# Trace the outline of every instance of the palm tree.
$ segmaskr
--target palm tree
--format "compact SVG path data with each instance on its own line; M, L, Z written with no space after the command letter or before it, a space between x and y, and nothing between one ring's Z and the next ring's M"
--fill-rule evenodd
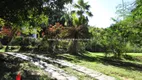
M78 54L79 51L81 46L79 46L79 42L84 41L84 39L86 39L90 37L90 34L87 27L82 25L81 25L77 27L74 27L70 28L68 33L69 33L70 38L74 38L73 39L69 48L69 52L72 54Z
M89 11L90 5L88 5L88 2L84 2L83 0L78 0L78 4L76 4L73 6L79 10L73 11L72 10L71 16L67 16L66 14L66 18L70 19L66 21L68 22L67 23L69 22L67 21L71 20L71 24L68 26L72 26L73 27L69 27L63 31L62 31L61 35L65 38L70 38L72 39L71 42L70 46L68 50L69 53L77 55L75 54L78 54L79 48L79 44L78 40L81 40L82 42L82 39L85 39L90 37L90 33L89 33L88 29L87 25L88 27L88 15L89 17L93 16L91 12ZM86 16L84 15L87 14Z
M74 4L74 6L77 10L76 11L72 11L73 13L76 12L80 18L80 19L82 19L82 21L81 22L85 24L85 23L88 23L88 16L91 17L94 15L92 14L89 9L90 9L90 5L88 5L88 2L84 2L84 0L78 0L77 4ZM83 22L83 17L85 21ZM86 16L84 14L86 14ZM85 22L85 23L84 23Z
M77 7L77 10L73 11L71 11L71 13L68 12L61 17L61 21L62 20L66 21L64 23L66 24L63 24L67 27L63 27L66 29L62 30L61 31L61 32L58 36L61 38L70 38L72 39L71 42L70 46L68 50L69 53L74 54L78 54L79 49L77 48L79 48L78 39L84 39L89 38L90 34L88 30L88 15L89 17L93 16L91 12L89 11L90 5L88 5L88 2L84 2L83 0L78 0L78 3L73 5L76 9Z
M88 2L84 2L84 0L78 0L78 4L76 4L73 6L79 10L75 11L72 11L72 19L73 27L69 29L68 34L68 35L70 38L74 38L73 39L69 48L69 52L72 54L78 54L79 48L78 39L85 39L90 37L90 34L87 27L88 25L88 15L89 17L93 16L91 12L89 11L90 5L88 5ZM86 14L87 14L87 16L83 15Z
M90 10L90 5L88 5L88 2L84 2L84 0L78 0L77 4L74 4L73 7L77 10L72 10L71 12L65 11L68 12L61 17L61 20L65 20L66 27L67 26L75 26L84 25L88 25L88 17L92 17L94 15L90 12L89 8ZM76 23L73 22L78 20L75 18L77 18L79 18L79 21Z

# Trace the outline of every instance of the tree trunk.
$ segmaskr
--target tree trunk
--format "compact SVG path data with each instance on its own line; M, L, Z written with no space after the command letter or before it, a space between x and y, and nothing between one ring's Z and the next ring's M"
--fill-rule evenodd
M53 53L54 43L54 41L49 41L49 49L48 49L50 53Z
M69 49L69 53L74 54L72 55L77 55L78 53L78 41L77 40L73 40L71 43L71 45Z
M15 36L16 32L17 34L17 29L15 27L13 30L12 28L11 35L9 37L8 42L5 49L5 52L7 52L9 48L9 45Z
M9 45L13 38L11 37L9 37L8 42L5 49L5 52L8 52L9 48Z

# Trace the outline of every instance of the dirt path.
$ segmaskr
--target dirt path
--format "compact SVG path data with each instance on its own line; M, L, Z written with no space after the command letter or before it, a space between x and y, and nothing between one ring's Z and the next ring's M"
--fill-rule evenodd
M7 52L7 54L12 55L16 57L23 58L21 59L27 60L38 66L39 66L44 69L44 70L50 74L51 74L51 77L53 77L57 79L58 80L78 80L77 77L73 76L70 76L68 73L61 69L53 65L52 65L54 63L55 64L57 64L63 67L67 67L71 68L76 71L82 73L91 77L98 80L115 80L115 78L113 77L108 76L99 72L95 71L91 69L89 69L85 67L81 66L68 62L67 62L63 60L58 59L54 59L50 57L45 57L41 55L37 55L36 53L36 55L32 54L27 56L23 54L19 53L15 53ZM48 65L48 62L53 63ZM32 58L33 57L35 58Z

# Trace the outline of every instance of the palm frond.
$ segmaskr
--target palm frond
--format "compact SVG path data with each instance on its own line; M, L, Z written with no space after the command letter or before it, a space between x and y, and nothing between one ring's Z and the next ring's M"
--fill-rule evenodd
M90 17L94 16L93 15L91 12L87 11L86 14Z
M78 0L78 4L81 6L84 6L84 0Z
M74 4L74 7L77 8L81 8L81 6L77 4Z
M74 14L73 12L72 17L72 21L74 26L79 25L79 21L80 22L75 12Z

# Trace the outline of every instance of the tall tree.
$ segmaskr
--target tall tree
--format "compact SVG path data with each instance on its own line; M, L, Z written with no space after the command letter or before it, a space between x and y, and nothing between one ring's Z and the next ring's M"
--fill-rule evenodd
M0 10L1 8L0 15L0 20L5 20L3 21L7 24L11 24L8 26L11 26L13 30L12 29L13 33L13 35L11 38L10 36L9 42L11 41L15 33L16 33L19 28L20 30L22 26L31 27L29 28L34 27L40 27L42 23L43 24L47 24L48 22L49 21L53 19L52 17L52 19L50 18L55 15L54 14L53 12L59 13L61 14L62 13L64 8L66 8L63 6L67 3L69 3L73 1L71 0L61 0L63 1L59 0L13 0L15 1L11 0L1 0L0 3ZM47 16L49 16L49 20L48 19L47 21ZM57 20L57 18L56 18L53 20Z
M138 45L141 46L142 46L142 40L141 42L142 36L141 37L142 33L142 1L140 0L136 0L135 3L135 8L133 9L131 15L132 13L132 20L133 24L132 22L131 24L133 28L131 29L132 33L132 36L129 37L134 40L131 40Z
M74 4L74 6L77 10L71 12L75 13L73 12L77 13L78 17L79 15L80 22L79 20L80 23L78 24L82 25L83 24L88 25L88 17L92 17L93 15L90 11L90 4L89 6L88 2L84 2L84 0L78 0L77 4Z
M72 2L72 0L13 0L15 1L11 0L1 0L0 3L0 7L1 11L0 14L0 18L5 19L3 20L8 21L13 23L17 23L17 21L24 20L29 20L28 16L32 13L34 16L38 15L43 13L43 12L47 14L45 15L51 16L49 17L53 16L54 13L58 13L62 11L65 7L63 6L67 3Z
M84 2L84 0L78 0L78 3L76 4L74 4L74 8L78 9L76 11L72 11L71 14L71 16L67 16L67 18L69 18L72 23L69 25L72 26L71 28L67 29L67 34L64 35L64 36L72 39L69 49L69 53L74 54L78 54L79 48L79 41L77 40L81 39L82 39L82 40L90 37L90 34L88 28L87 29L88 23L88 15L89 17L93 16L89 9L90 9L90 5L88 5L88 2Z

